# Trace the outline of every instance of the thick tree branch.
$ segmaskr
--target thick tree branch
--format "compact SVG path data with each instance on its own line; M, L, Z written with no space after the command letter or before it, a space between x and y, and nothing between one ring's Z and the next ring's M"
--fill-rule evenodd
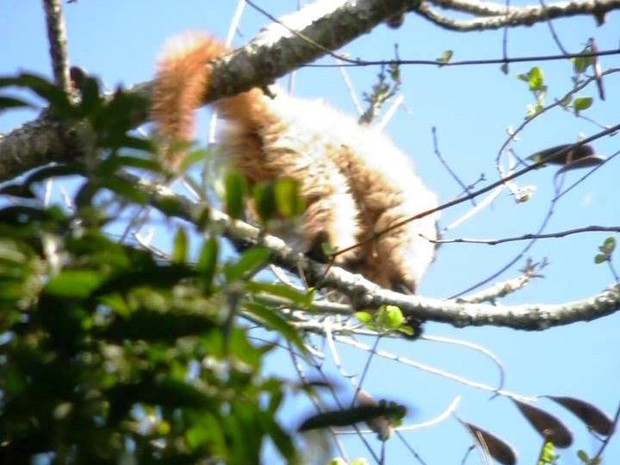
M582 321L589 321L609 315L620 309L620 285L614 286L598 294L579 301L553 305L533 304L510 306L483 304L468 304L458 300L448 301L402 294L384 289L358 275L334 266L330 267L310 260L289 248L281 239L264 233L257 228L241 221L232 219L226 215L203 204L196 204L169 190L130 175L125 175L130 182L138 185L149 194L150 204L196 225L200 224L206 216L210 218L210 225L230 238L250 240L269 249L272 253L273 262L288 269L298 269L311 281L316 283L316 287L338 290L351 299L353 305L347 312L341 307L336 311L352 314L355 309L374 309L384 305L395 305L401 308L403 314L423 320L447 323L457 327L476 326L495 326L526 330L543 330Z
M44 113L33 121L25 124L6 135L0 134L0 182L9 180L27 171L52 162L64 162L84 156L83 150L80 149L75 129L67 128L54 119Z
M67 40L65 26L62 11L62 5L61 0L43 0L46 16L47 28L50 47L50 53L55 81L65 92L69 93L70 89L69 78L69 70L67 54Z
M349 0L322 0L309 5L298 12L286 16L272 23L261 32L248 44L227 57L213 63L212 90L210 94L214 99L235 94L253 87L262 87L272 83L275 79L340 48L358 37L369 32L376 26L412 3L411 0L363 0L354 2Z

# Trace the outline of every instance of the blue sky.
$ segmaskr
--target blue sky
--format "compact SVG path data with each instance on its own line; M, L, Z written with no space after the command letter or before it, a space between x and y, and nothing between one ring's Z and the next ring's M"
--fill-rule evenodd
M489 182L497 179L495 161L508 129L520 125L533 98L516 74L527 72L534 63L512 64L507 76L495 65L464 67L404 66L402 70L404 103L386 129L401 149L410 154L427 184L437 191L442 201L452 200L461 190L435 157L431 128L436 127L441 154L466 185L475 182L483 173ZM592 402L612 415L620 402L620 314L603 319L535 333L493 328L456 329L445 325L427 324L427 334L461 338L487 347L501 359L507 374L505 389L527 396L548 394L569 395ZM83 0L65 6L71 62L100 77L107 86L130 85L151 79L157 54L166 38L185 30L207 30L224 38L237 1L227 0L169 2L162 0L106 1ZM538 438L506 398L490 399L490 394L377 358L363 386L377 397L393 398L415 408L409 422L420 422L437 415L457 395L463 396L457 415L505 438L520 451L521 463L533 463L539 448ZM505 300L510 304L568 302L597 293L614 282L606 265L594 265L593 258L607 234L592 233L537 242L527 255L536 261L549 260L544 276ZM398 42L400 58L433 60L449 49L454 51L454 60L501 58L503 31L465 34L443 31L412 14L397 32L382 26L340 51L367 60L393 57L394 44ZM537 187L532 200L518 205L506 191L489 207L459 227L444 234L446 238L496 239L538 231L554 195L554 168L535 171L516 182ZM496 246L465 244L444 244L419 290L422 295L441 298L457 293L494 273L523 249L525 241ZM0 5L0 35L4 47L0 59L0 75L25 70L51 74L41 2L8 0ZM556 205L546 232L596 225L613 226L620 222L617 176L620 161L616 158L568 192ZM487 383L496 383L497 372L488 360L467 350L430 342L381 341L380 348ZM521 158L549 146L576 141L579 135L590 136L599 130L595 124L558 108L529 125L512 148ZM459 463L470 440L455 420L449 420L437 426L407 434L407 439L428 463ZM321 99L349 114L356 112L338 69L313 67L295 73L295 94L308 98ZM552 24L567 51L580 51L589 37L596 37L600 50L618 47L620 14L614 12L599 29L590 17L556 21ZM546 25L508 31L509 57L559 54ZM594 87L589 87L579 95L595 97L594 106L584 114L602 125L616 125L620 94L616 73L605 80L607 101L599 101ZM541 63L549 89L546 103L551 103L571 88L572 65L567 61ZM574 453L579 447L594 454L598 443L567 413L541 402L573 427L577 445L563 453L561 464L578 463ZM243 16L234 45L243 45L269 20L248 7ZM358 94L369 89L379 68L347 68ZM360 373L368 355L345 347L341 352L348 373ZM295 10L297 0L261 0L260 5L276 16ZM0 131L6 131L33 116L24 111L0 116ZM597 151L610 157L620 149L616 136L595 142ZM388 443L388 461L412 460L397 440ZM442 214L442 228L472 208L467 202ZM620 440L615 437L606 452L606 463L620 462ZM568 172L563 186L577 182L587 171ZM354 438L349 439L352 455L368 455ZM499 279L516 276L525 263L524 258ZM603 68L618 67L618 56L603 57ZM295 424L299 410L291 410L288 424Z

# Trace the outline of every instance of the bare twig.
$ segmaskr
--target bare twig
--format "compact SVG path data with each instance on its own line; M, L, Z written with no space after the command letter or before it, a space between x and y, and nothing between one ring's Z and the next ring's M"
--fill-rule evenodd
M442 239L436 242L444 244L450 243L469 244L477 244L496 245L504 243L537 239L555 239L577 234L606 232L615 233L620 233L620 226L607 226L591 225L589 226L548 233L535 234L531 233L511 237L495 239L480 239L468 238Z
M439 149L438 139L437 134L437 130L435 126L433 126L431 131L433 140L434 152L438 159L451 176L457 183L462 189L465 194L471 194L469 187L465 184L451 167L441 153ZM472 205L476 206L477 202L474 198L471 198Z

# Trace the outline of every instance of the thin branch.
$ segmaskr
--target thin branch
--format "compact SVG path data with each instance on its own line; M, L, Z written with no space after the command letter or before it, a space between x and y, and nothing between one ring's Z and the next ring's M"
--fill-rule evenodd
M534 245L538 239L532 239L509 261L487 277L465 289L449 297L452 298L458 298L482 286L492 282L524 257ZM555 211L555 207L559 200L559 195L556 195L551 201L550 206L541 223L536 233L537 234L541 234L545 230ZM561 186L558 186L556 193L561 191Z
M560 51L564 54L568 53L561 41L550 18L547 18L546 21L549 31L554 41L558 47ZM544 2L544 0L539 0L540 2L541 7L546 10L546 6Z
M439 146L437 134L437 130L434 125L431 129L434 149L434 153L440 162L446 170L462 189L463 192L467 194L471 194L469 187L464 183L448 163L441 153ZM471 198L472 205L475 207L477 203L475 199Z
M589 15L595 17L600 25L604 20L605 14L620 7L620 0L600 0L595 2L588 0L555 2L547 5L511 6L507 13L505 5L486 2L463 0L433 0L433 2L422 2L419 9L411 9L442 28L463 32L501 29L506 26L529 26L552 19L572 17L580 15ZM432 5L437 5L444 9L473 14L480 17L470 20L456 20L439 13Z
M409 367L415 368L426 373L450 380L462 385L494 394L500 395L524 401L531 401L535 398L530 398L513 392L502 389L498 389L494 386L467 378L414 360L385 350L376 350L375 353L379 357L396 362ZM370 351L371 347L367 344L361 342L348 337L339 336L335 339L339 342L364 351Z
M411 0L361 0L354 2L343 0L324 0L314 3L269 25L246 46L222 60L217 60L213 63L212 92L208 93L216 98L235 94L253 87L262 87L270 84L273 80L338 49L358 37L364 34L406 6ZM248 1L249 5L257 8L253 3Z
M340 62L336 59L334 59L335 65L336 65L347 90L349 96L358 116L363 114L364 110L354 85L346 69L342 66L338 66Z
M439 211L441 211L464 202L495 189L531 171L539 168L547 160L543 160L539 163L536 163L503 177L496 181L467 195L444 203L432 209L420 212L420 213L397 222L388 227L375 232L371 235L361 240L355 245L340 250L335 253L334 256L344 254L350 251L376 239L376 238L398 229L409 223L425 217ZM617 124L592 136L582 140L569 147L564 150L558 152L568 151L587 144L591 142L620 130L620 124ZM557 152L548 157L550 159L559 154Z
M468 66L504 65L502 64L554 61L564 61L574 58L611 56L620 55L620 48L605 50L601 50L594 53L575 53L548 55L539 55L515 57L511 58L506 57L487 59L453 60L446 62L438 63L437 59L400 59L402 58L387 60L366 60L358 58L354 59L338 57L339 60L344 62L337 65L326 63L316 63L304 65L307 67L318 68L351 67L370 66L383 66L391 64L404 65L453 67Z
M448 225L442 228L442 232L449 231L459 226L470 219L476 215L481 211L493 203L499 196L504 190L507 186L501 185L498 186L490 193L483 199L480 202L479 200L477 205L466 212L461 216ZM469 191L467 195L472 195Z
M544 266L544 262L542 265L532 263L530 259L529 262L519 276L500 282L494 284L488 288L482 290L475 294L471 294L464 297L459 297L459 300L468 303L477 303L488 302L493 303L497 300L515 292L523 288L534 278L543 277L537 273L537 268Z
M620 233L620 226L606 226L593 225L585 227L577 228L549 233L543 233L539 234L529 233L518 236L496 239L484 239L462 238L439 240L435 242L442 244L454 243L465 244L475 244L496 245L511 242L538 239L554 239L566 237L571 235L596 232L598 233L603 232Z
M460 402L461 398L460 396L456 396L447 408L442 412L434 418L416 424L398 427L396 430L399 432L408 432L427 428L441 423L449 418L456 410Z
M602 455L604 451L612 439L616 434L620 418L620 404L619 404L615 414L613 420L612 432L606 437L597 453L589 462L594 464L602 462Z

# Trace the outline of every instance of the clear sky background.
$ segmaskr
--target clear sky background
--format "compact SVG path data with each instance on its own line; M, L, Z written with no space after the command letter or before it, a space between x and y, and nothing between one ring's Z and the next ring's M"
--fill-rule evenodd
M462 192L435 155L431 128L436 127L440 152L465 184L471 184L484 174L488 183L497 180L495 160L509 128L522 124L527 105L535 102L526 85L515 77L537 63L512 64L506 76L497 65L441 68L433 66L402 66L404 104L386 128L397 144L413 158L421 176L447 202ZM501 359L506 371L505 389L526 396L550 394L574 396L592 402L612 416L620 401L620 313L606 318L541 332L524 332L494 328L456 329L446 325L427 324L427 335L461 338L485 346ZM156 57L166 38L185 30L207 30L224 38L237 1L230 0L186 0L179 2L159 0L108 1L82 0L65 6L71 62L100 77L108 87L127 86L152 79ZM407 424L424 421L438 415L458 394L463 396L457 415L507 439L520 451L520 464L534 464L541 441L506 398L490 399L491 393L461 385L401 364L375 358L363 387L379 398L395 399L413 408ZM591 233L538 241L526 255L536 261L549 260L543 276L504 301L511 304L566 302L586 298L614 283L607 265L594 265L593 258L608 233ZM340 51L367 60L391 58L397 43L400 58L433 60L449 49L454 51L454 60L496 58L502 57L502 31L464 34L444 31L411 14L402 28L395 31L382 26ZM516 182L537 187L531 201L517 205L507 190L489 207L459 227L444 234L445 239L462 238L495 239L537 232L554 196L554 167L530 173ZM444 298L459 292L494 273L519 253L526 241L498 245L444 244L419 290L424 296ZM41 2L32 0L0 0L0 75L25 70L50 75L50 63ZM528 126L511 148L523 158L539 150L596 133L601 125L617 124L620 99L618 73L605 79L607 100L601 103L592 85L579 94L596 98L593 107L585 112L590 121L557 108ZM619 158L615 158L561 197L545 233L593 225L620 225ZM380 348L493 386L498 380L497 370L489 360L467 349L430 342L381 341ZM438 426L406 434L406 438L428 464L460 463L470 440L455 420L449 419ZM295 76L294 93L309 99L321 99L349 114L356 112L338 68L313 68L301 69ZM601 50L619 47L620 13L612 13L599 29L591 17L553 21L555 30L567 51L580 52L589 37L595 37ZM560 54L545 24L508 31L508 57ZM571 89L572 64L568 61L541 62L548 88L547 104ZM538 404L549 408L574 428L575 446L563 452L561 464L579 463L574 453L581 448L593 455L599 445L571 415L544 401ZM241 46L270 21L252 8L246 8L234 44ZM369 90L380 68L346 68L358 93ZM352 374L360 374L368 354L344 347L341 354L346 371ZM387 447L387 463L411 463L413 459L398 440L392 440ZM264 0L257 2L275 16L296 10L297 0ZM8 131L34 115L26 111L0 115L0 132ZM620 150L617 136L596 141L596 151L609 157ZM470 202L444 212L440 226L447 226L471 208ZM620 463L620 439L616 436L606 451L605 463ZM271 369L292 377L288 357L277 358ZM295 426L305 406L291 405L284 421ZM347 440L352 456L370 456L353 437ZM563 186L575 184L587 173L586 169L567 173ZM498 279L515 277L526 262L524 258ZM613 56L602 58L603 69L618 67L620 58ZM340 379L343 395L352 390ZM320 63L334 63L330 57Z

